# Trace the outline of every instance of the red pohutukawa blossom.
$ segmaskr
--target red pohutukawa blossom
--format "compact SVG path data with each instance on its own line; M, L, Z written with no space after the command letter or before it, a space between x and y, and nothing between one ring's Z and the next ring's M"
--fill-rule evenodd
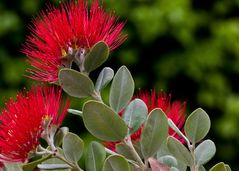
M17 94L16 100L10 100L6 103L6 107L1 111L0 116L0 161L17 162L23 162L27 160L30 152L36 149L39 144L40 137L44 130L43 126L46 119L50 121L49 128L53 125L60 126L65 116L67 109L69 105L68 100L64 101L62 100L61 95L62 90L58 88L50 87L33 87L29 92L21 93Z
M82 0L75 1L73 0L68 3L62 3L59 8L50 6L46 11L41 13L39 17L33 21L33 26L30 27L31 33L22 51L28 56L28 61L33 68L27 70L30 74L29 77L36 80L53 82L57 80L59 68L67 66L72 59L74 54L77 52L85 53L95 44L100 41L104 41L110 48L111 51L123 43L127 36L121 33L125 23L119 22L118 18L114 16L113 12L107 14L99 3L99 0L93 0L89 11L88 8L88 4Z
M141 92L134 98L138 98L144 101L148 108L149 114L153 109L157 108L161 108L167 116L167 117L171 119L179 129L183 132L183 127L185 120L185 116L186 102L182 103L179 101L175 101L171 102L171 95L167 95L167 94L162 92L158 93L154 91L150 92L152 93L145 92ZM140 140L141 132L142 132L143 124L136 132L131 135L131 141L136 142ZM182 142L184 142L185 141L170 128L169 131L169 135L173 136ZM107 147L112 150L115 151L115 145L119 142L105 142L106 147Z

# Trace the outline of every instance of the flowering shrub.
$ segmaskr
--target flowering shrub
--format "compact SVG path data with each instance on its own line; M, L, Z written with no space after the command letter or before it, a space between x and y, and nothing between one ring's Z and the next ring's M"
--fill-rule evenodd
M84 141L66 127L60 127L67 110L71 113L82 117L84 124L88 131L103 143L92 141L87 150L84 170L91 171L128 171L132 170L143 171L186 171L189 167L190 171L205 171L204 165L214 156L216 149L215 144L209 139L203 140L209 131L211 125L209 116L203 109L199 108L194 111L186 118L185 111L186 103L171 101L171 97L162 92L158 93L152 91L151 93L141 92L134 97L134 81L128 69L124 66L120 67L116 73L109 66L102 69L95 83L90 79L90 73L101 65L108 59L109 53L123 43L127 36L121 33L124 23L118 21L112 12L107 14L98 0L94 0L88 10L88 3L81 0L61 4L60 7L48 7L47 12L42 12L38 18L34 20L31 28L32 32L22 50L27 56L32 68L28 69L29 78L55 84L61 88L57 88L52 85L48 86L35 86L29 92L19 93L16 100L9 100L1 111L0 120L0 163L1 170L13 171L52 170L62 170L83 171L78 162L83 155ZM69 109L69 102L62 99L62 89L69 95L78 98L92 97L92 99L85 102L82 110ZM209 170L212 171L230 171L230 167L221 161ZM104 101L101 96L101 91L112 81L109 94L109 102ZM78 66L78 70L72 69L72 63Z

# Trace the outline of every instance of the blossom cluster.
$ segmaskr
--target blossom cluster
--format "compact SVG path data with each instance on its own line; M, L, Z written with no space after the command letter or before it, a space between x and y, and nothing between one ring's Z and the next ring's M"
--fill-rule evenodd
M111 51L115 49L124 42L127 36L121 32L126 22L120 22L113 12L106 13L98 0L93 0L91 6L83 0L62 3L59 7L48 6L47 10L40 13L38 17L34 19L33 23L30 27L31 33L23 47L22 51L27 57L27 61L32 67L27 69L28 77L35 80L59 84L59 71L63 68L71 68L73 62L80 66L83 63L85 58L95 44L100 41L105 42ZM64 100L62 96L62 89L54 86L43 86L39 85L33 87L28 91L19 92L15 100L11 99L7 102L5 108L1 109L0 116L0 162L27 162L36 153L40 143L40 139L49 140L45 137L50 129L58 129L61 125L69 107L69 100ZM161 92L158 93L154 91L148 92L144 92L140 91L134 98L140 98L146 105L149 113L156 108L160 108L175 124L179 128L181 132L184 132L183 127L185 120L185 113L186 103L171 100L171 95ZM140 141L141 134L145 124L142 124L137 131L130 136L133 143ZM116 151L115 146L118 142L107 141L103 143L109 149ZM168 134L176 138L183 143L185 140L178 136L174 130L169 127ZM83 75L83 77L88 79L88 76ZM120 111L119 116L123 115ZM0 163L0 167L4 166Z
M77 55L75 60L74 58L75 54L87 53L91 47L99 41L103 41L113 50L123 43L127 36L121 33L123 27L125 23L123 22L119 22L117 18L111 13L106 13L101 5L100 6L98 0L93 1L90 8L90 12L88 12L88 4L82 0L77 2L73 1L63 4L59 8L49 7L46 11L41 13L39 17L34 20L33 24L30 28L31 34L28 38L26 43L22 51L28 56L28 61L34 68L28 69L29 77L36 80L52 82L57 81L59 68L68 67L73 60L78 63L82 60L80 55Z
M38 86L33 88L28 92L18 94L16 100L10 99L6 104L6 108L1 110L0 117L0 150L1 154L0 156L0 160L4 161L17 162L25 162L31 154L36 148L39 144L40 139L44 130L44 122L50 122L49 127L53 125L59 127L64 119L69 103L68 101L64 102L61 96L62 89L51 87L42 87Z

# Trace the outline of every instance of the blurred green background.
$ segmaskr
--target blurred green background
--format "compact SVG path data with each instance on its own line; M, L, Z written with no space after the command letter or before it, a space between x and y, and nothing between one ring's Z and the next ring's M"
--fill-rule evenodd
M212 120L212 128L208 137L216 142L217 149L217 153L214 159L208 166L215 164L216 162L223 161L231 165L232 170L239 170L239 131L239 21L239 0L137 0L104 0L104 5L107 10L113 9L117 15L121 16L121 20L128 20L124 30L128 35L127 41L119 48L112 53L110 59L103 66L110 66L116 71L121 65L125 65L131 70L136 82L136 88L145 89L149 89L164 90L172 94L173 99L187 100L187 112L188 114L198 107L202 107L210 116ZM20 53L21 46L29 32L28 26L31 22L33 17L42 9L44 9L46 1L40 0L22 0L14 1L0 0L0 43L0 106L3 107L6 100L24 87L30 87L34 82L27 79L23 76L28 65L26 64L24 55ZM78 117L75 127L80 127L81 121ZM67 121L75 119L73 116L68 116ZM74 104L81 104L78 99ZM82 134L82 129L78 131ZM93 77L97 74L93 73Z

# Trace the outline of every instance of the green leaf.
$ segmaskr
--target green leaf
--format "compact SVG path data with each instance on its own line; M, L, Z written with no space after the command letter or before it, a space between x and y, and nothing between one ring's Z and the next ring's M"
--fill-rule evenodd
M141 158L143 158L142 150L141 149L141 145L140 141L136 141L138 142L133 142L133 145L136 151Z
M119 112L128 104L132 97L134 92L134 81L128 69L124 66L122 66L116 73L112 83L110 91L109 100L110 105L114 111L118 113Z
M69 131L69 128L67 127L61 127L56 133L54 137L54 142L55 146L60 146L62 144L63 138Z
M192 112L192 113L187 119L185 123L184 129L185 131L186 137L194 144L198 142L204 138L207 134L209 131L211 123L210 124L210 119L206 112L203 109L199 108Z
M178 163L176 158L170 155L164 155L166 156L161 156L163 157L158 158L159 163L163 163L167 165L167 166L171 168L172 167L177 167Z
M146 105L142 100L138 99L134 99L134 100L130 102L130 103L126 108L124 112L122 117L123 119L126 123L130 129L129 133L132 134L140 128L140 127L144 122L147 116L148 112L147 106Z
M107 67L105 67L100 73L97 79L95 87L96 91L99 92L105 87L106 87L108 83L112 80L114 76L114 72L111 68Z
M202 165L200 166L199 167L199 171L206 171L206 170Z
M167 144L167 140L166 138L162 144L161 144L160 148L157 152L156 157L158 159L161 157L168 155L172 155L171 154L168 149Z
M101 171L104 163L104 161L106 157L106 152L103 146L97 142L91 142L88 149L86 157L86 170L89 171Z
M4 165L7 169L7 171L22 171L22 163L6 163L8 162L4 163Z
M68 112L69 113L82 117L82 111L77 110L73 109L69 109L67 110Z
M68 169L71 167L69 165L65 164L39 164L36 166L40 169L48 170L63 169Z
M168 119L168 123L170 128L174 130L179 136L180 134L180 138L181 137L185 140L187 144L190 144L190 141L188 139L181 131L169 117Z
M130 171L129 165L126 159L125 158L125 157L118 155L112 155L108 157L105 162L103 167L103 171Z
M196 149L195 150L195 161L197 165L202 165L206 163L214 156L216 152L216 148L214 143L210 140L206 140L204 141L198 145Z
M42 158L26 164L24 164L22 168L23 168L23 171L32 171L35 167L36 169L37 165L41 163L50 158L51 158L51 155L47 155L49 156L42 157Z
M73 133L70 132L66 134L63 139L63 144L62 146L64 154L67 160L68 160L76 164L80 159L83 153L84 147L84 143L80 138L80 137Z
M65 164L63 165L67 164L63 161L57 158L53 157L54 158L51 158L43 162L42 164ZM53 169L50 171L71 171L71 169ZM62 149L58 148L57 148L59 153L63 155L63 153ZM49 170L41 169L41 171L47 171Z
M172 156L172 155L169 150L167 146L167 138L162 144L160 147L160 148L157 152L157 157L156 155L158 162L161 157L169 155ZM180 171L186 171L187 167L187 165L186 165L182 162L178 160L177 161L177 169Z
M168 137L167 144L169 150L175 158L181 161L188 166L191 166L193 163L193 158L188 149L179 141L173 137Z
M231 169L229 165L227 164L225 164L225 167L227 171L231 171Z
M168 129L167 118L163 111L160 109L154 109L148 116L146 122L143 127L141 136L140 140L142 153L145 159L146 159L156 154L159 148L163 142L167 137L168 133Z
M57 158L53 157L41 163L44 164L67 164L65 162ZM50 171L71 171L71 169L53 169ZM58 147L57 149L59 154L64 155L63 152L63 150L62 149ZM49 171L47 170L41 169L41 171Z
M92 81L88 76L84 74L71 69L69 69L63 68L65 69L61 69L59 73L59 80L60 84L66 93L67 93L71 96L79 98L87 97L92 95L93 93L94 95L94 85Z
M122 155L126 157L128 159L134 160L134 156L132 156L132 154L130 152L129 148L126 144L122 143L118 143L117 145L116 143L116 151L117 153Z
M109 55L109 48L107 44L105 42L101 41L97 43L92 47L92 48L90 52L85 56L84 67L85 71L89 73L90 72L94 70L104 63L107 59Z
M98 138L103 140L106 141L119 141L124 139L127 134L127 126L125 123L118 114L117 114L110 108L104 104L101 103L96 101L89 101L84 104L83 109L83 120L86 127L89 132Z
M219 163L212 167L209 171L228 171L227 168L226 168L224 163L222 162Z

